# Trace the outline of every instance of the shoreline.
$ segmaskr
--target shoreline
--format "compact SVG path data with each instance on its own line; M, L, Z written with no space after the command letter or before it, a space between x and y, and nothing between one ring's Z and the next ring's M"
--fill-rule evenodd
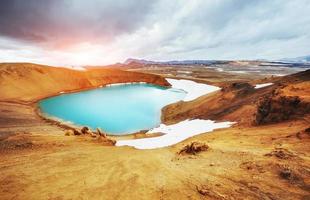
M219 91L221 88L214 86L214 85L198 83L194 81L185 80L181 79L166 78L166 81L171 85L170 88L174 88L179 90L183 90L187 95L184 99L179 101L168 104L162 107L160 111L160 123L156 126L146 130L137 130L136 132L119 135L110 134L103 130L106 135L110 137L119 141L125 140L129 141L130 140L153 138L156 138L161 136L168 135L168 133L160 132L153 132L151 131L163 125L165 125L163 120L165 112L163 112L164 108L168 106L182 101L185 102L194 100L193 97L196 99L203 96ZM93 129L85 125L79 125L69 121L65 121L60 118L50 116L44 113L41 109L38 102L45 99L41 99L35 103L35 111L42 119L52 123L52 124L57 125L62 128L72 130L80 130L84 127L88 127L93 133L97 134L97 129ZM103 85L93 89L99 89L105 87L110 87L122 85L126 85L145 84L156 86L156 87L167 88L157 84L152 84L144 82L124 82L120 83L116 83ZM65 94L69 94L67 92L63 91L59 92L57 96ZM195 135L203 133L204 131L200 132L195 134ZM222 123L220 122L214 122L215 123ZM80 91L86 91L85 89ZM225 123L231 123L230 121ZM180 136L184 135L180 133ZM207 132L212 132L211 130ZM178 143L182 141L176 142Z
M76 93L85 91L99 89L101 88L114 86L114 84L117 85L123 85L140 84L146 84L153 85L165 88L169 88L172 86L166 86L158 84L151 83L145 82L118 82L116 83L112 83L104 84L97 86L90 87L78 89L70 90L66 90L49 95L41 98L36 99L25 104L25 105L34 103L38 103L38 102L49 98L58 96L66 94ZM3 101L6 102L10 102L15 103L17 102L11 101Z
M35 109L35 113L42 119L48 123L55 125L66 130L69 130L80 129L84 127L88 127L92 132L96 133L96 130L95 130L87 126L79 125L72 123L67 122L59 118L54 117L50 116L50 117L43 112L42 111L39 105L39 102L45 99L62 95L92 90L108 87L123 85L142 84L146 84L164 88L171 88L171 86L164 86L157 84L150 83L144 82L117 82L119 83L115 83L102 85L95 87L89 88L85 88L78 90L65 91L37 100L34 102L30 103L30 107L31 106ZM107 133L109 132L104 132L108 136L114 139L116 138L119 139L127 139L144 138L157 137L162 135L164 134L158 133L146 134L147 132L156 127L146 130L139 130L133 133L128 133L121 135L114 135ZM161 122L163 112L162 111L165 106L161 109L160 124L158 125L162 124L162 120ZM166 105L167 106L171 104ZM15 103L17 102L12 102Z
M87 126L79 125L73 123L69 123L61 119L57 119L54 117L49 117L44 114L41 110L38 104L31 105L35 110L36 115L42 119L44 121L52 125L58 126L60 128L67 130L71 130L82 129L83 127L87 127L94 133L98 132L97 131L92 129L91 128ZM120 135L111 135L107 132L104 132L105 134L111 138L116 139L135 139L136 137L140 138L144 138L155 137L162 135L163 134L155 133L151 134L147 134L145 133L152 129L148 129L150 130L140 130L133 133L131 133ZM144 135L144 137L141 136Z

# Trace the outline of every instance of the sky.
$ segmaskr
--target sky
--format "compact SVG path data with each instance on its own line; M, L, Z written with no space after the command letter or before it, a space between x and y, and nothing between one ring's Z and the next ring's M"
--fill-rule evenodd
M212 60L265 59L274 60L285 58L293 58L310 54L310 0L304 0L199 0L69 0L0 0L0 62L30 62L53 65L103 65L122 62L128 58L135 58L159 61L201 59Z

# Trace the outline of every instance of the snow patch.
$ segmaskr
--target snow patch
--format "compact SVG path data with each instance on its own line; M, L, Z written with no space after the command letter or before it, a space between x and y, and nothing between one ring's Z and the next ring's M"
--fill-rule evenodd
M255 89L257 89L265 87L272 85L274 84L272 83L262 83L264 84L259 84L255 85Z
M240 74L245 74L249 72L244 71L230 71L228 72Z
M107 84L106 87L117 86L124 85L139 84L148 84L145 82L126 82L124 83L117 83Z
M184 71L178 70L177 73L181 73L190 74L193 72L189 71Z
M218 87L205 84L199 83L189 80L185 80L169 79L165 79L172 85L172 89L173 88L184 90L187 93L183 101L190 101L195 99L201 96L215 91L220 90L220 88Z
M215 129L223 128L227 128L231 126L235 122L220 122L218 123L211 120L204 120L197 119L193 120L186 120L172 125L168 125L162 124L158 127L150 130L145 134L156 133L164 133L164 135L158 137L138 139L125 140L121 140L117 141L116 146L131 146L137 149L151 149L160 148L173 145L193 136L203 133L212 131Z

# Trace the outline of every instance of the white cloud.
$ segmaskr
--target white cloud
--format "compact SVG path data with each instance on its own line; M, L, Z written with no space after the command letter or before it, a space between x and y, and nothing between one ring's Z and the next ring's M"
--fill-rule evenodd
M120 0L114 5L111 0L101 5L97 1L98 9L88 9L99 12L107 12L111 7L112 11L105 14L105 22L102 26L110 20L114 30L121 30L121 34L112 34L113 38L109 41L101 40L100 32L95 32L97 39L86 41L84 37L79 41L71 45L70 48L51 50L32 42L20 44L19 49L11 50L7 48L13 42L9 39L0 40L0 60L29 59L31 56L31 61L38 62L65 64L105 64L122 61L129 57L133 57L160 60L187 59L255 59L259 58L270 59L276 59L286 57L295 57L309 54L310 36L310 17L309 13L310 7L309 1L305 0L294 1L286 0L277 0L273 1L265 0L250 1L244 0L194 0L190 1L184 0L160 0L149 6L144 2L138 10L139 4L133 4L125 6L119 6ZM145 9L145 14L129 14L133 8L141 12ZM119 22L123 23L124 28L114 25ZM99 15L94 13L90 15L95 18ZM113 20L113 15L117 16L117 21ZM91 20L92 24L97 20ZM140 23L134 23L138 19ZM54 41L48 41L51 45ZM87 6L82 7L87 10ZM130 23L135 24L130 27ZM87 29L87 23L84 28Z

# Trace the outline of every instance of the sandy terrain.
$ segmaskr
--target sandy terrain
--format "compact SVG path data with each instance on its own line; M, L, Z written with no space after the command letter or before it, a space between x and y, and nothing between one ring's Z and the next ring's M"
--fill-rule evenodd
M87 72L88 76L101 81L85 86L71 84L81 81L72 81L68 85L64 82L60 85L56 82L68 76L59 74L42 88L36 90L38 80L48 80L49 71L40 79L36 72L30 71L20 83L15 76L7 74L7 67L1 67L0 71L6 71L5 75L1 72L0 128L0 199L280 199L301 199L305 200L310 198L310 174L309 91L309 72L273 80L253 80L245 84L231 84L231 82L219 82L224 87L222 91L187 102L174 104L166 107L163 114L163 121L170 124L187 118L210 118L216 120L227 120L239 122L235 126L196 136L171 147L151 150L139 150L128 147L107 146L98 139L87 135L75 136L65 136L65 130L37 116L32 101L63 91L89 88L105 83L100 78L104 72ZM207 150L194 155L177 153L186 145L194 141L199 141L210 146ZM140 81L166 85L162 78L142 74ZM254 90L254 84L265 82L275 83L268 87ZM296 99L289 98L298 95L300 102L295 104ZM29 91L22 93L20 88L26 88L30 87ZM128 82L133 79L132 74L127 74ZM56 83L55 90L50 83ZM21 69L16 67L12 73ZM121 80L121 77L109 81ZM79 71L71 73L84 73Z

